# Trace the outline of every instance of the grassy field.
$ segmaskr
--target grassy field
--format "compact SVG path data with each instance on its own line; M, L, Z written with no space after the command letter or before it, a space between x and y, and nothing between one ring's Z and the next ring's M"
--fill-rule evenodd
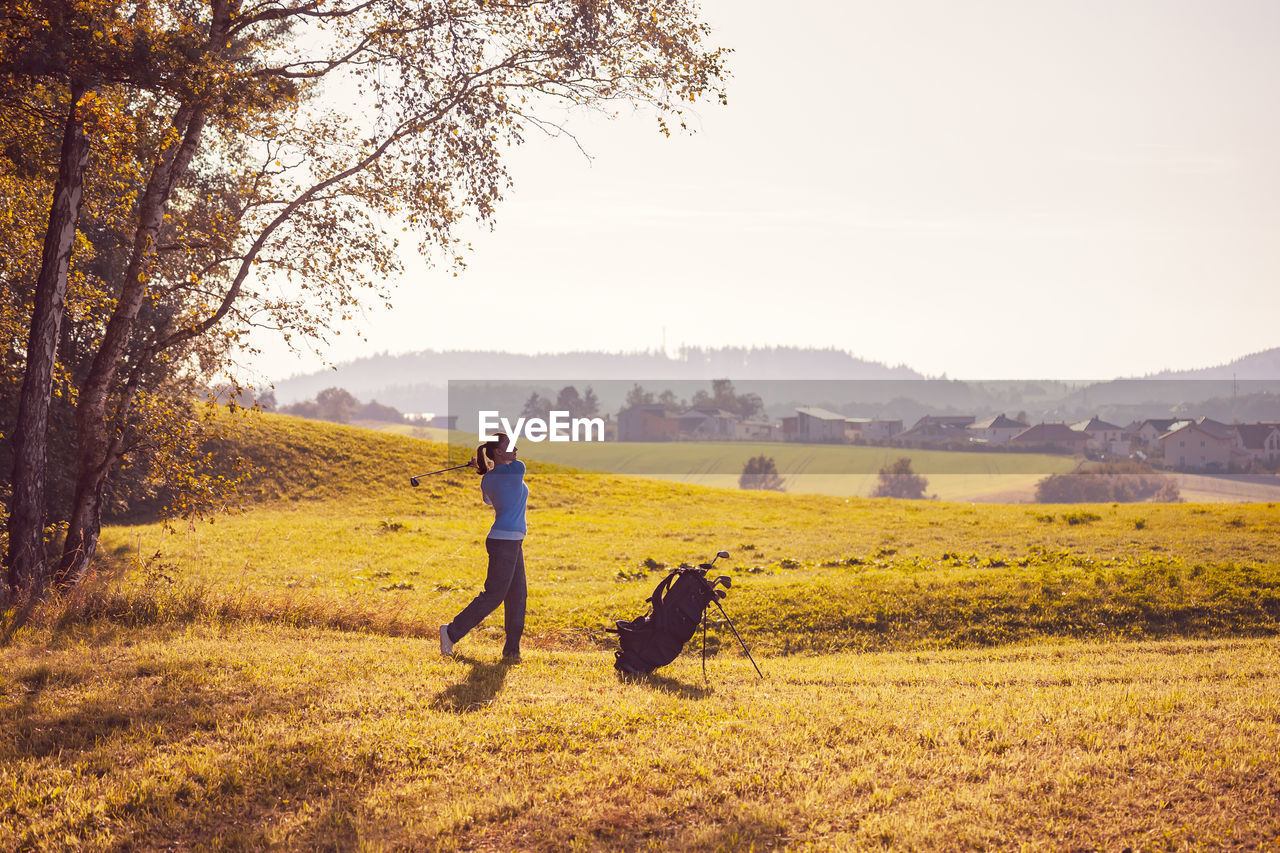
M1048 475L1073 470L1080 458L1065 455L936 451L852 446L733 442L671 442L556 445L527 442L520 449L526 458L600 471L640 474L670 481L734 489L746 460L758 454L774 458L789 493L868 497L877 484L876 471L904 455L912 460L914 470L927 474L929 494L947 501L1003 503L1033 503L1036 483ZM1185 500L1195 502L1280 502L1280 479L1272 476L1186 474L1174 474ZM468 446L472 436L440 429L372 422L365 426L413 437Z
M262 468L245 513L166 531L152 522L108 529L99 579L73 598L47 606L25 624L4 616L0 681L0 849L679 849L1051 849L1260 848L1280 845L1280 577L1280 511L1275 504L1008 506L749 493L530 464L530 536L526 549L531 595L523 664L500 661L500 617L465 639L455 660L440 659L435 632L483 583L483 539L491 514L479 503L475 475L449 474L409 489L406 475L445 464L445 447L407 437L264 416L239 440ZM695 648L653 677L623 683L612 671L610 620L636 615L666 566L703 557L727 547L734 584L725 603L767 675L760 681L723 626L712 626L705 682Z
M530 594L530 621L582 641L607 642L603 629L638 607L665 567L705 558L723 547L734 554L726 569L742 581L729 603L760 644L779 649L893 648L967 643L983 635L996 642L1053 636L1152 637L1274 628L1280 611L1280 575L1273 555L1280 519L1275 505L1106 505L1098 507L1013 506L876 500L720 490L536 464L531 465L529 569L538 579ZM475 474L464 469L408 487L407 474L448 465L444 445L296 419L266 417L250 450L262 470L252 511L167 532L157 523L109 529L102 542L117 565L150 566L153 572L199 582L224 595L242 594L395 613L407 620L443 620L473 596L484 576L483 540L492 512L480 503Z
M803 444L776 442L738 442L689 441L685 442L624 442L559 444L524 442L520 448L524 458L589 470L642 475L677 482L721 488L735 488L747 459L761 454L774 458L788 492L849 497L870 495L877 482L877 471L901 457L911 457L915 471L924 473L929 481L929 494L951 501L993 500L1024 501L1033 495L1035 483L1048 475L1072 470L1080 460L1067 455L1008 453L972 453L840 445ZM468 446L472 436L435 429L402 425L370 425L399 434Z
M713 686L704 686L695 660L682 660L659 677L620 683L597 654L533 650L520 667L503 666L497 645L482 642L455 661L442 660L430 641L277 627L193 628L171 631L78 630L9 651L0 664L4 677L1 843L7 849L137 848L152 849L666 849L737 850L774 848L1061 849L1249 848L1275 844L1280 827L1280 646L1273 640L1014 647L996 650L772 658L763 683L738 660L712 662Z

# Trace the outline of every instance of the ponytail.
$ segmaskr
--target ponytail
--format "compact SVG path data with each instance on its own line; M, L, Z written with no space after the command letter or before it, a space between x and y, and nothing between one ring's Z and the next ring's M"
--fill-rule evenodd
M495 450L506 445L508 438L504 433L498 433L494 438L478 447L476 453L476 465L477 473L482 476L492 470Z

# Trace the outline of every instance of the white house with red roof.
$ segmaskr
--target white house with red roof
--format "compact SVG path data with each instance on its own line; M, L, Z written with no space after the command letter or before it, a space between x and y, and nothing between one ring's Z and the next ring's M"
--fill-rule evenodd
M1242 424L1235 427L1238 448L1247 454L1251 460L1266 463L1280 462L1280 423L1272 422L1251 424Z
M1170 430L1176 424L1183 422L1180 418L1155 418L1133 423L1127 428L1131 441L1148 451L1153 450L1159 446L1159 438Z
M1125 430L1121 427L1102 420L1096 414L1091 419L1071 424L1071 429L1087 434L1090 439L1089 448L1114 455L1129 456L1129 439Z
M965 426L971 440L994 445L1005 444L1012 438L1027 429L1029 425L1008 417L1003 413L992 417Z
M1232 465L1234 456L1237 452L1237 441L1234 431L1226 425L1206 418L1180 422L1172 425L1171 430L1160 437L1159 442L1163 449L1165 464L1169 467L1228 470Z
M1009 440L1009 446L1025 449L1062 450L1078 454L1083 454L1090 439L1087 434L1074 430L1064 423L1042 423L1030 427Z
M971 415L927 415L922 417L909 429L893 437L908 444L923 446L931 444L967 443L970 438L967 428L976 419Z

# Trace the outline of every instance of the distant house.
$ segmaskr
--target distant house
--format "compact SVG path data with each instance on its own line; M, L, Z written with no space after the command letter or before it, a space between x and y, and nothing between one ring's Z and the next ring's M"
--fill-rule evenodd
M1231 467L1233 454L1236 449L1236 438L1231 428L1206 418L1195 421L1176 422L1170 431L1160 437L1159 442L1163 450L1165 464L1171 467L1226 470Z
M1125 430L1121 427L1102 420L1096 415L1089 420L1071 424L1071 429L1087 434L1090 438L1089 448L1109 454L1128 457L1129 453L1129 441Z
M1173 425L1181 420L1176 418L1159 418L1155 419L1148 419L1131 424L1126 431L1130 436L1131 442L1148 451L1156 449L1159 445L1159 437L1170 431Z
M969 424L966 428L971 440L996 445L1005 444L1014 436L1027 429L1029 425L1010 418L1002 413L991 418Z
M888 439L903 431L903 424L902 420L865 418L846 418L846 435L852 439L860 438L864 441L870 441Z
M621 410L618 415L618 441L665 441L679 438L679 419L660 405L643 405Z
M843 442L846 438L846 416L817 407L802 407L796 409L797 415L795 440L806 442Z
M783 437L781 425L764 420L745 420L736 422L733 437L740 440L778 440Z
M1074 430L1064 423L1042 423L1030 427L1012 438L1007 443L1010 447L1022 449L1034 449L1070 452L1074 454L1083 454L1090 440L1087 434Z
M688 409L678 416L679 432L682 437L701 439L734 439L738 417L733 413L713 406L700 406Z
M924 425L937 425L964 428L975 422L975 417L971 415L925 415L912 428Z
M403 416L408 422L439 429L456 430L457 416L441 415L428 412L424 413L407 413Z
M1218 435L1225 436L1234 435L1235 425L1228 424L1206 417L1201 417L1192 421L1196 424L1213 432Z
M1265 422L1252 424L1242 424L1235 427L1238 448L1246 453L1251 460L1267 463L1280 462L1280 423Z
M893 437L905 443L918 445L951 443L955 442L968 443L970 436L967 427L976 421L974 417L969 415L955 416L939 416L929 415L921 418L909 429Z

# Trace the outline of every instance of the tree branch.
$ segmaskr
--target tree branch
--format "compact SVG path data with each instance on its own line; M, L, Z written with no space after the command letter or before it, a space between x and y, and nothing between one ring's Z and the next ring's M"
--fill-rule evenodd
M261 232L244 256L241 266L218 309L209 317L194 326L175 333L157 343L154 349L158 352L205 333L225 317L234 303L259 254L277 228L284 224L298 210L330 187L366 169L380 158L396 143L424 127L434 123L460 104L473 90L470 84L501 66L495 66L465 77L457 92L444 103L440 104L429 114L414 120L404 122L370 153L349 167L315 184L297 196Z

